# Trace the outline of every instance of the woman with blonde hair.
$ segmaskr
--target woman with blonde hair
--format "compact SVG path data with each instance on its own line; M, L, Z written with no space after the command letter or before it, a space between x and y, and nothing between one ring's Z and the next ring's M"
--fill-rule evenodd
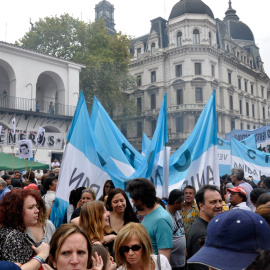
M83 228L88 232L93 244L101 244L107 248L111 255L113 254L113 242L117 235L113 234L109 224L109 217L110 215L101 201L91 201L82 206L82 207L79 219L79 225Z
M91 201L95 201L96 199L96 194L94 190L90 187L83 189L81 194L81 198L78 203L76 208L71 216L71 220L75 219L80 216L81 208L84 204Z
M117 270L134 270L132 269L141 270L170 270L171 268L168 260L165 256L161 254L157 255L152 255L153 251L149 234L147 232L144 226L139 223L130 222L121 229L116 238L114 245L115 258L117 265L121 265Z

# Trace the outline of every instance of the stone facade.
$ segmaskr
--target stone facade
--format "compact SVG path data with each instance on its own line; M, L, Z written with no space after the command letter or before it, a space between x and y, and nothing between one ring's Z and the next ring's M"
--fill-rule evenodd
M165 91L168 96L168 130L172 151L176 150L187 138L194 127L205 105L215 88L216 92L216 98L218 125L218 135L222 137L233 129L253 129L268 123L269 119L267 96L269 92L269 79L264 71L258 48L255 43L252 32L245 24L241 22L230 4L224 20L215 19L211 10L200 0L191 0L191 9L193 4L195 9L185 10L185 3L189 0L184 0L177 3L173 9L168 22L160 17L153 20L150 33L134 40L131 50L133 57L130 64L130 73L137 77L137 90L126 91L138 106L138 113L129 129L122 128L128 139L140 150L143 131L151 139Z

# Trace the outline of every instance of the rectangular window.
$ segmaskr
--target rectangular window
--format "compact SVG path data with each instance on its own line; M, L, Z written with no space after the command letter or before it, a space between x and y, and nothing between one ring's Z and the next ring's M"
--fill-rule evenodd
M240 129L243 130L243 123L240 124Z
M247 125L247 129L249 130L250 129L250 125Z
M249 104L250 103L246 102L246 115L249 116Z
M152 71L151 74L151 83L157 82L156 81L156 71Z
M255 118L255 106L256 105L252 104L252 117Z
M137 108L140 113L142 110L142 98L140 97L138 98L137 99Z
M177 117L176 120L176 132L183 132L184 130L184 128L183 123L184 125L183 117Z
M140 74L138 77L137 75L137 85L139 88L142 84L142 78Z
M248 83L249 82L245 81L245 91L248 92Z
M263 112L263 119L265 119L265 107L262 108Z
M239 109L241 115L242 113L242 100L239 100Z
M182 65L180 64L181 65L176 65L175 68L175 73L176 77L181 77L182 75Z
M199 118L199 115L196 115L195 118L195 126ZM218 122L218 117L217 120Z
M156 109L156 96L157 95L153 94L151 96L151 109Z
M211 65L211 73L212 77L215 77L215 65Z
M261 87L261 95L263 99L264 97L264 87Z
M231 72L228 72L228 83L231 84L232 83L232 79L231 74L232 76Z
M195 75L201 75L201 63L195 63Z
M121 132L126 138L127 136L127 129L125 125L122 125L121 128Z
M229 97L230 101L230 110L233 110L233 96L230 95Z
M153 136L155 131L156 125L156 120L152 120L151 122L151 126L152 136Z
M142 137L142 122L137 122L137 137Z
M241 78L238 78L238 88L241 89Z
M251 93L253 96L254 89L254 85L252 83L251 85Z
M140 59L141 57L141 48L138 48L137 51L137 59Z
M196 88L195 92L196 90L196 102L202 102L203 101L203 97L202 88Z
M183 90L182 89L178 89L177 92L177 105L179 105L183 104Z
M233 120L231 120L231 130L235 129L235 121Z

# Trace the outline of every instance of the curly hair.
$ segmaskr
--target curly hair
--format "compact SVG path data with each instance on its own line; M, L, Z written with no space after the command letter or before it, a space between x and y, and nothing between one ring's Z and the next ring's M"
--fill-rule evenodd
M0 224L3 226L21 230L24 231L25 229L23 208L25 199L29 196L33 196L38 203L41 199L41 195L36 191L31 189L24 189L26 190L18 189L13 189L5 195L2 199L0 203Z
M107 210L111 212L113 211L112 204L111 204L113 199L115 195L120 194L122 194L126 201L126 208L124 212L124 225L130 222L139 222L136 215L133 210L129 200L124 190L123 190L119 188L114 188L116 189L112 189L109 194L107 199L106 206Z

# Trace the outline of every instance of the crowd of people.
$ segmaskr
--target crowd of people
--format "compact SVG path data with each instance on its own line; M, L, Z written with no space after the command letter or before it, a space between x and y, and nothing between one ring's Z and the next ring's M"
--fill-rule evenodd
M142 178L133 179L128 183L125 191L115 186L112 180L105 181L101 197L97 197L94 189L90 187L80 187L70 191L69 204L65 212L64 223L57 229L49 218L54 202L60 168L56 165L52 171L29 171L24 174L19 171L6 171L0 179L0 269L47 270L91 269L96 270L168 270L241 269L270 269L270 177L261 176L261 181L256 184L251 178L245 179L243 168L233 168L230 175L221 176L220 187L213 185L203 185L196 191L195 187L188 185L181 190L175 189L170 192L168 198L158 198L152 181Z

